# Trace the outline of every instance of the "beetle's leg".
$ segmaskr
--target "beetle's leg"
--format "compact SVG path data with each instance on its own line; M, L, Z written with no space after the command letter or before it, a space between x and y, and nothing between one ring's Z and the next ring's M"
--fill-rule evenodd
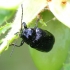
M20 44L21 45L18 45L14 43L9 46L13 46L13 48L10 54L10 56L11 56L13 52L15 47L19 47L23 45L24 43L23 39Z
M20 44L21 45L18 45L14 43L13 43L9 46L14 46L19 47L23 45L24 43L23 39Z
M23 39L18 47L22 46L24 43Z

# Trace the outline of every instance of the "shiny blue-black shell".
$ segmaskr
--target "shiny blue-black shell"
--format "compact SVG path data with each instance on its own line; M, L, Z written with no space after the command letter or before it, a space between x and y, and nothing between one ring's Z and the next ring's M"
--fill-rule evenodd
M39 51L44 52L49 52L53 47L55 40L54 35L53 37L53 33L52 35L49 31L45 30L42 29L37 27L38 28L24 28L21 33L21 37L25 43L28 43L26 44L31 45L29 46Z

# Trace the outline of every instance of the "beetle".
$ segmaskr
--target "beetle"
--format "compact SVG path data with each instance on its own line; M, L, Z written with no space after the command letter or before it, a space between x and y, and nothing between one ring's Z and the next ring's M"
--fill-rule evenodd
M24 42L28 44L29 45L31 45L29 46L35 49L43 52L47 52L51 50L53 46L55 39L54 37L49 31L45 30L42 29L37 27L31 28L27 28L27 26L25 22L23 22L24 26L24 28L21 32L20 34L20 38L22 38L22 41L20 46L22 46Z
M23 16L23 5L21 5L22 11L21 22L21 26L20 35L19 35L22 40L20 44L21 45L14 45L18 47L19 47L23 45L25 43L29 45L30 45L30 47L42 52L49 52L52 48L54 44L55 40L55 38L53 34L46 30L41 29L40 27L39 29L37 25L33 28L28 28L25 22L22 22ZM37 24L37 23L39 20L39 18L36 23ZM24 30L23 28L24 26Z

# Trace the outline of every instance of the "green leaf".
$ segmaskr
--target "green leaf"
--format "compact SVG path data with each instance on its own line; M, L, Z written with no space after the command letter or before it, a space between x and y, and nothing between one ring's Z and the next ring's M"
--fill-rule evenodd
M68 64L64 64L64 70L70 70L70 63Z
M64 63L66 59L68 54L68 50L70 46L70 36L69 38L70 34L70 29L61 23L57 20L51 20L51 21L47 23L47 27L41 26L41 28L45 28L44 29L49 31L53 34L55 38L55 42L53 47L51 51L50 52L46 52L46 53L38 51L34 49L30 48L31 55L35 63L38 68L38 70L60 70ZM47 11L46 11L42 13L42 17L45 23L51 19L53 17L54 17L51 12Z
M14 14L16 10L12 10L0 8L0 25L1 25L10 19Z
M0 27L0 36L3 32L3 34L11 27L11 23L6 23L5 25Z

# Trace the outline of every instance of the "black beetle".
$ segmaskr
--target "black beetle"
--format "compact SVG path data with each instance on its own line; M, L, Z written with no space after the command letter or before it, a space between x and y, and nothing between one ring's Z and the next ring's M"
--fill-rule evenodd
M21 32L20 34L20 38L22 38L21 46L22 44L23 46L23 42L28 43L26 44L31 45L29 46L35 49L43 52L47 52L51 50L55 41L55 38L54 37L49 31L45 30L42 29L37 27L33 28L27 28L26 24L27 23L23 22L24 26L24 28Z
M21 22L21 27L20 34L20 38L22 38L21 44L18 46L19 45L14 45L18 47L19 47L23 45L24 42L28 44L29 45L31 45L29 46L39 51L44 52L49 52L52 48L54 44L55 40L54 35L53 37L53 33L52 35L49 31L41 29L42 28L38 28L36 25L34 28L27 28L27 26L25 22L22 23L23 13L23 7L21 4L22 9L22 13ZM39 20L38 18L37 23ZM23 28L24 26L24 30Z

